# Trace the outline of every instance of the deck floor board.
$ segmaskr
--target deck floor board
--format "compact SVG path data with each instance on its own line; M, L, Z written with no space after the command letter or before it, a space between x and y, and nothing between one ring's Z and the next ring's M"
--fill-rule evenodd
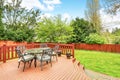
M68 59L64 56L60 56L62 57L58 57L58 61L53 60L52 62L52 66L51 68L50 64L45 64L43 67L43 71L41 71L40 64L39 60L38 62L37 60L37 66L35 69L34 65L34 61L32 64L30 68L29 69L29 64L27 64L24 72L22 71L23 67L23 65L22 63L18 69L17 66L18 68L18 64L17 60L19 59L16 59L10 60L5 63L1 63L0 66L0 80L73 80L75 76L77 76L76 72L75 71L74 66L72 62L72 59ZM78 80L84 80L81 78L84 78L85 73L82 71L80 72L82 72Z

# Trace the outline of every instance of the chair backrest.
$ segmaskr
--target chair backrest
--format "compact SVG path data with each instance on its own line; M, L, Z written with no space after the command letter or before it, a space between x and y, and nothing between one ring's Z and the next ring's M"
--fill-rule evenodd
M19 45L21 46L17 46L21 52L25 51L26 47L23 45Z
M48 47L47 44L43 43L41 43L40 46L42 48Z
M57 51L59 49L59 45L56 45L53 49L53 51Z
M26 49L26 47L25 46L21 46L22 51L25 51Z
M23 59L22 51L21 53L20 46L17 46L15 49L16 52L19 58L21 58L22 57Z
M20 50L21 48L22 47L18 46L17 45L16 50Z
M50 56L51 59L52 50L50 49L45 49L47 50L43 50L42 56L45 57L46 56Z

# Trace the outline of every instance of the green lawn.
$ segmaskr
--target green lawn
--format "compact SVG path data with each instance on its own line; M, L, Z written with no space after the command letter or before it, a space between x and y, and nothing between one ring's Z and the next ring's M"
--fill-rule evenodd
M75 57L79 62L80 60L80 63L84 65L86 69L88 69L98 72L112 76L117 77L119 77L120 79L120 54L115 53L101 52L94 51L80 50L75 50Z

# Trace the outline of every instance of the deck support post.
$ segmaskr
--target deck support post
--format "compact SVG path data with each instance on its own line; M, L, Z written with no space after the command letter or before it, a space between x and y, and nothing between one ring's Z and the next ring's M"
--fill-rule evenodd
M7 62L6 61L6 44L4 44L3 47L3 63Z

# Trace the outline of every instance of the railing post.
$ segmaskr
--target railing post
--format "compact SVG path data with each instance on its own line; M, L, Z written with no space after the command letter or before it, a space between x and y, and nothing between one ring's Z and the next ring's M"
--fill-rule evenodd
M72 53L74 59L74 43L72 43Z
M35 48L34 43L33 41L32 44L32 48Z
M3 63L7 62L6 61L6 44L4 44L3 47Z

